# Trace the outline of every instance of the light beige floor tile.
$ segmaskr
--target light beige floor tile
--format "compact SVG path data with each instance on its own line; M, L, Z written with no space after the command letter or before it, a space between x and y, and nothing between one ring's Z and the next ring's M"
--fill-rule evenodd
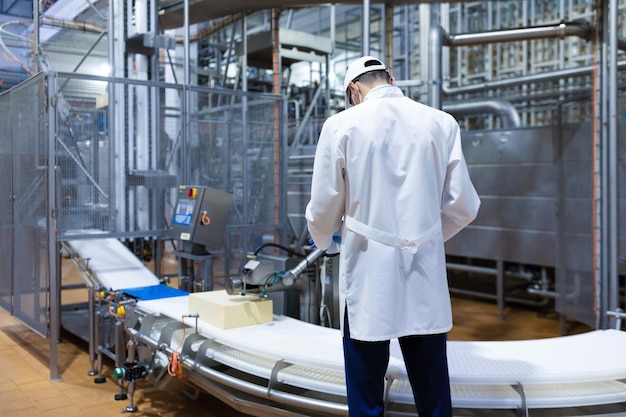
M13 410L4 412L0 409L0 417L43 417L43 414L36 407L32 406L27 408Z
M26 393L33 392L39 392L52 389L55 390L55 386L52 382L44 380L39 379L29 383L21 384L20 387L21 390Z
M73 405L64 407L47 410L42 412L42 415L46 417L84 417L87 415L77 407Z
M32 408L34 404L28 398L24 396L18 395L19 391L12 391L13 396L6 400L2 400L2 402L0 405L0 410L2 414L6 414L10 415L14 411L25 409Z
M42 375L31 368L31 369L26 368L21 372L15 372L11 377L16 385L20 385L25 384L36 382L41 380Z
M40 398L36 398L31 400L36 406L39 409L43 412L60 408L75 407L75 405L72 400L62 395L57 395L56 397Z
M51 400L58 401L62 394L60 391L54 388L45 389L36 391L30 391L25 393L31 401L39 401L51 399Z
M19 388L14 382L9 380L10 381L4 382L0 382L0 392L4 392L13 391L19 390Z

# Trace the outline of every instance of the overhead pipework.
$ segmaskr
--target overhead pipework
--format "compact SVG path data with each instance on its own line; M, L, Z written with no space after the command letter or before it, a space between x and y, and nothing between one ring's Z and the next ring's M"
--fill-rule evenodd
M461 116L483 114L494 114L502 119L504 128L516 128L521 127L521 122L519 114L514 106L509 101L501 99L489 99L485 100L462 101L443 103L443 110L457 116Z
M592 27L586 23L570 22L564 22L554 25L540 26L523 28L461 34L449 34L439 25L433 25L430 31L429 56L430 67L429 82L429 105L438 108L442 106L443 81L442 58L442 50L444 46L452 47L467 46L501 42L509 42L525 40L556 38L563 38L569 36L577 36L587 40L591 39Z

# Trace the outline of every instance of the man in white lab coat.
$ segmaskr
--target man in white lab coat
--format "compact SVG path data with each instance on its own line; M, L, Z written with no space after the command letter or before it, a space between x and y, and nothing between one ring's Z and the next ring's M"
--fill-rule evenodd
M451 306L446 274L444 242L470 223L477 215L480 201L470 179L462 151L459 125L449 114L416 102L404 96L380 60L367 55L349 65L344 83L347 109L329 118L322 128L315 155L310 202L305 210L309 231L317 247L327 251L333 244L333 235L341 234L339 283L348 404L351 417L384 416L384 381L389 359L389 340L398 337L420 417L452 416L445 337L452 326Z

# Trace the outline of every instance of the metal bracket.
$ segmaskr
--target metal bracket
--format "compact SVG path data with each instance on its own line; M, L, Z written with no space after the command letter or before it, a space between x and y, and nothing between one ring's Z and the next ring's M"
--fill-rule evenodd
M170 322L164 326L161 332L159 339L159 345L164 344L171 346L174 332L183 328L183 323L177 322Z
M281 359L277 362L275 364L272 370L270 379L268 383L267 397L270 398L271 396L271 391L278 383L277 376L280 371L288 367L294 365Z
M156 318L153 314L149 314L145 316L144 316L139 329L139 333L145 335L150 335L153 327L156 320Z
M195 358L203 345L203 343L199 344L198 349L193 350L193 345L200 341L204 342L207 338L203 336L198 333L194 333L187 336L183 342L183 346L181 350L181 355Z
M528 417L529 413L528 411L527 400L525 391L524 387L522 383L518 381L517 384L513 384L512 387L517 391L521 398L521 405L519 409L518 410L518 416L523 417Z
M194 363L197 368L201 365L212 367L220 363L213 359L215 355L207 353L210 351L215 351L218 344L214 339L206 339L199 347L194 359Z
M195 333L198 334L198 324L199 314L190 314L188 315L183 315L182 318L184 324L184 318L194 318L195 320Z
M615 309L617 310L611 311L607 311L607 316L611 317L615 317L616 320L615 325L615 329L617 330L621 330L622 319L626 319L626 313L620 308Z

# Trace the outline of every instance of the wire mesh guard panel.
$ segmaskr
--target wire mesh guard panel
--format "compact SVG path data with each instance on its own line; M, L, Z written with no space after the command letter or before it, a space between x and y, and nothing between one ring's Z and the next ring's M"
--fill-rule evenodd
M12 143L10 134L2 134L0 137L0 197L0 245L1 249L0 254L0 306L10 312L10 308L12 289L12 281L11 276L13 265L12 261L13 256L12 233L13 233L12 216ZM11 93L7 93L0 95L0 126L11 126L10 121Z
M13 274L4 275L12 280L14 315L42 335L47 333L48 290L49 284L47 224L48 214L48 172L47 167L48 153L47 130L46 86L44 77L38 76L13 89L10 98L10 119L12 151L12 188L14 196L12 210L14 231L13 236Z
M83 79L59 78L58 83L59 89L57 110L56 153L58 172L58 194L60 205L59 228L62 234L93 230L108 231L110 218L111 178L114 174L111 169L111 144L107 136L107 108L102 105L103 97L107 97L107 82Z
M230 265L239 266L237 261L230 262L231 256L237 258L249 251L267 235L275 237L283 221L283 201L279 198L284 176L282 165L285 149L283 127L285 107L283 97L264 94L217 90L200 87L185 89L178 85L94 77L75 74L63 74L59 79L56 143L59 172L58 188L60 205L59 226L61 239L87 237L94 234L125 238L165 236L168 229L179 183L206 186L233 193L233 207L224 242L225 275L229 271ZM230 233L236 233L238 237L228 238Z

